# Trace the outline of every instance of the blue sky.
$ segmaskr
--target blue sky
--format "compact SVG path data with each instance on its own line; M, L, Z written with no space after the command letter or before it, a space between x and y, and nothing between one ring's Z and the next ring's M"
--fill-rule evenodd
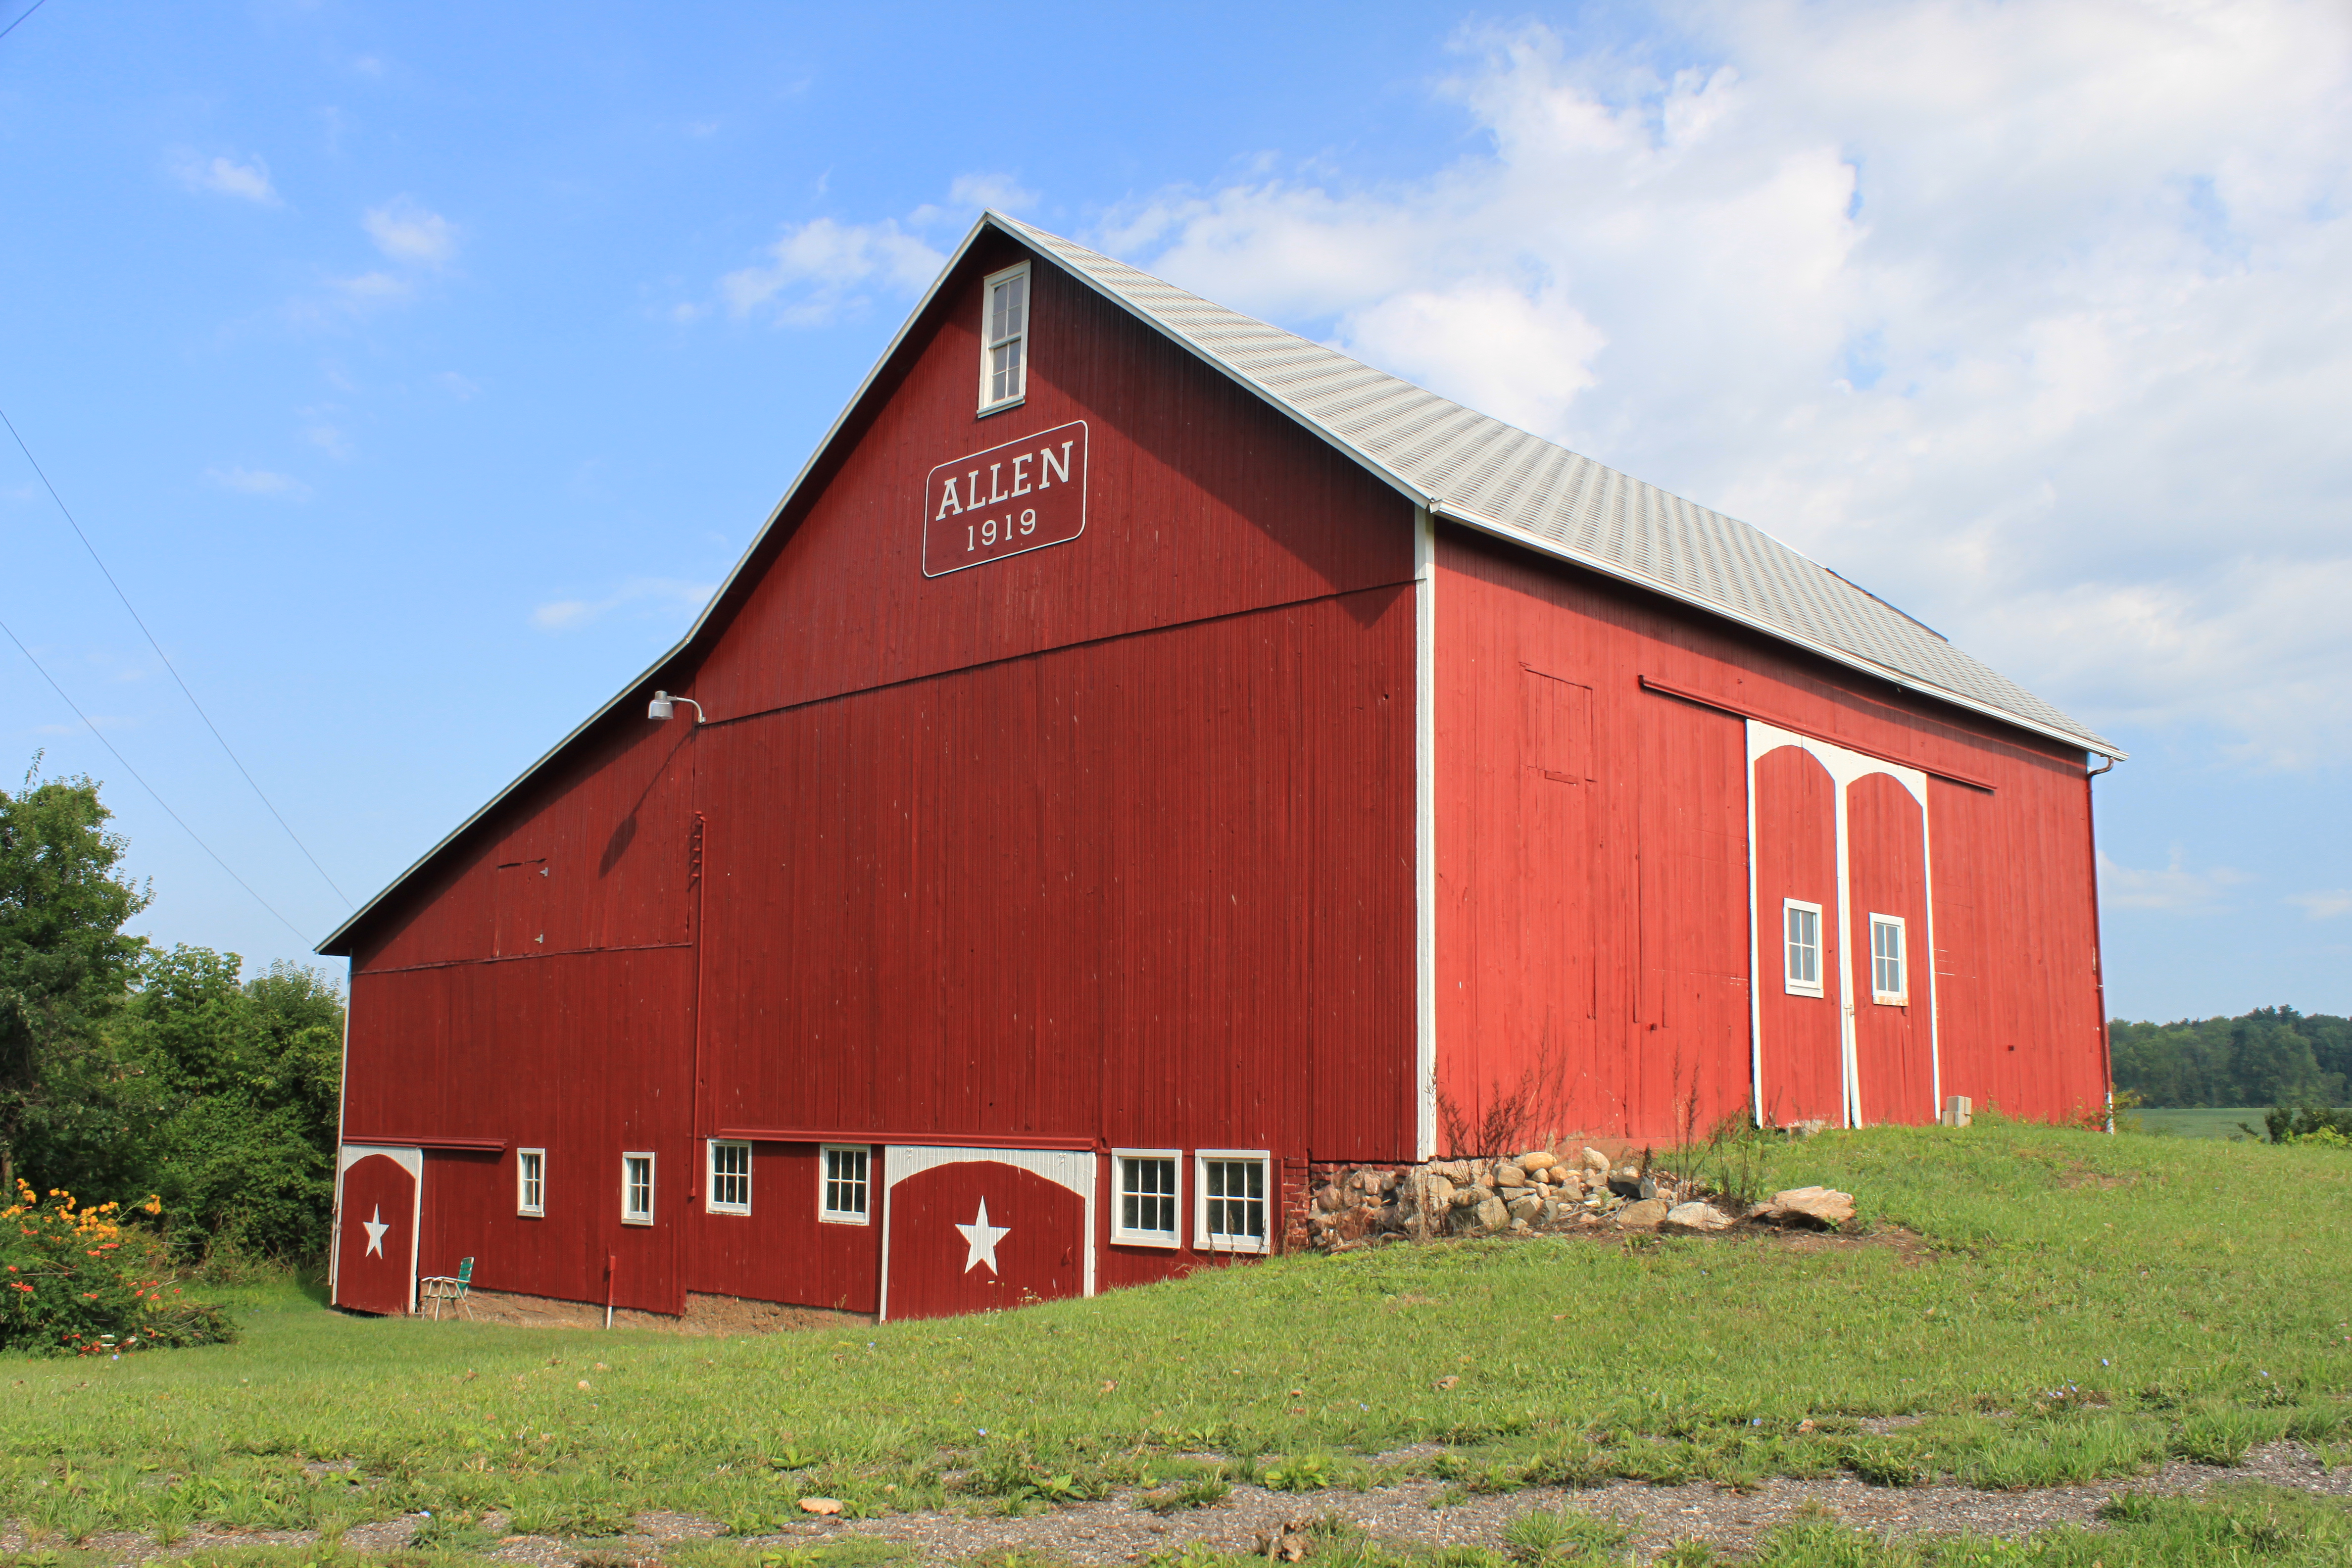
M1196 8L839 6L102 5L50 0L0 43L0 404L228 741L327 871L313 869L207 733L16 448L0 432L0 616L173 807L278 912L246 894L124 773L14 647L0 646L0 763L100 776L157 899L139 927L160 939L295 958L364 900L669 645L718 582L982 203L992 202L1765 527L1895 601L2134 752L2098 787L2111 1011L2135 1017L2233 1012L2272 1002L2352 1012L2352 460L2341 413L2352 405L2351 24L2336 5L1759 5L1466 11L1425 5Z

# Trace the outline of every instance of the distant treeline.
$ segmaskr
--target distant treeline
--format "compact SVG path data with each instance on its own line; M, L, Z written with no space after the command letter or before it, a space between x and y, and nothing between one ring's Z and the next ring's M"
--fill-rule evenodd
M2352 1081L2352 1019L2324 1015L2304 1016L2292 1007L2263 1007L2240 1016L2158 1023L2115 1020L2109 1025L2113 1079L2117 1089L2133 1090L2152 1107L2338 1106L2347 1103L2347 1081Z

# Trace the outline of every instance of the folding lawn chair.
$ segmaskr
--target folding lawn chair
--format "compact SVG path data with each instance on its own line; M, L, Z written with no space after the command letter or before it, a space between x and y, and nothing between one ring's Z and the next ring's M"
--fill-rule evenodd
M427 1277L418 1279L419 1300L433 1301L432 1316L437 1321L444 1302L455 1303L471 1319L471 1310L467 1300L475 1259L469 1256L461 1259L456 1276Z

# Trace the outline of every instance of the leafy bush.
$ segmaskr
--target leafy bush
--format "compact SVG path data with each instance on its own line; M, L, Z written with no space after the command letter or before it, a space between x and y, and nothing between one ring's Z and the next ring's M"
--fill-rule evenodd
M2307 1105L2292 1108L2279 1106L2265 1113L2264 1123L2271 1143L2344 1148L2352 1146L2352 1109L2334 1109Z
M218 1308L189 1300L151 1264L152 1248L127 1245L117 1203L77 1207L71 1194L56 1190L45 1200L20 1180L18 1203L0 1215L0 1346L59 1353L89 1354L221 1342L234 1338L234 1327ZM160 1213L160 1200L150 1199L147 1213Z

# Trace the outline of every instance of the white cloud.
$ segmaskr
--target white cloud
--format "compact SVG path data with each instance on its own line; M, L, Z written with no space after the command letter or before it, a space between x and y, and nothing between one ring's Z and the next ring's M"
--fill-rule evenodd
M293 477L264 469L250 469L239 467L207 468L206 477L220 487L243 494L283 497L298 500L306 499L310 493L310 487Z
M1023 186L1010 175L1001 173L974 173L959 176L950 184L950 201L952 206L972 209L991 208L1013 214L1034 205L1040 199L1038 194Z
M585 627L614 611L633 606L656 616L672 616L681 611L698 611L717 590L718 584L671 579L631 579L604 597L595 599L566 598L542 603L530 612L530 622L536 629L551 634Z
M461 374L451 370L436 374L435 379L449 395L460 402L466 402L479 395L481 388L478 384Z
M2333 919L2352 912L2352 889L2289 895L2285 901L2304 908L2308 917L2313 920Z
M192 152L182 151L173 155L173 172L187 190L226 195L266 205L279 205L279 198L272 184L266 163L257 156L243 163L222 154L206 159Z
M446 218L425 208L404 195L364 212L363 226L379 249L388 259L404 264L437 268L453 259L457 248L457 230Z
M718 293L737 318L765 310L782 324L822 327L866 306L877 292L915 295L935 279L947 257L923 236L946 223L967 224L984 207L1011 212L1034 205L1040 196L1003 173L961 174L951 183L947 204L922 204L902 219L848 225L829 217L787 227L767 248L764 263L727 273L719 279ZM669 317L677 324L689 324L704 313L698 305L688 301L670 307ZM816 191L824 194L830 170L817 181Z
M789 228L769 247L767 263L729 273L719 279L719 289L731 311L739 317L772 305L778 320L792 325L821 325L866 301L869 289L885 288L903 294L926 287L944 263L945 256L893 220L866 225L843 225L829 217ZM789 290L789 301L776 303Z
M1918 615L1993 665L2095 725L2215 727L2253 762L2298 766L2351 754L2352 452L2338 428L2352 391L2352 12L2325 0L2261 0L2223 7L2127 0L2049 0L2034 6L1723 0L1670 13L1688 68L1665 73L1536 26L1465 32L1447 93L1480 135L1475 149L1428 178L1374 185L1315 168L1149 195L1104 215L1102 244L1210 297L1273 319L1776 533Z
M2124 867L2101 851L2096 854L2101 903L2106 907L2200 913L2224 906L2231 889L2252 880L2249 875L2226 867L2214 867L2200 872L2184 868L2182 851L2175 846L2164 868L2144 869Z
M299 411L299 417L305 421L302 433L306 439L337 459L345 459L351 457L353 449L347 435L335 422L332 411L311 408Z

